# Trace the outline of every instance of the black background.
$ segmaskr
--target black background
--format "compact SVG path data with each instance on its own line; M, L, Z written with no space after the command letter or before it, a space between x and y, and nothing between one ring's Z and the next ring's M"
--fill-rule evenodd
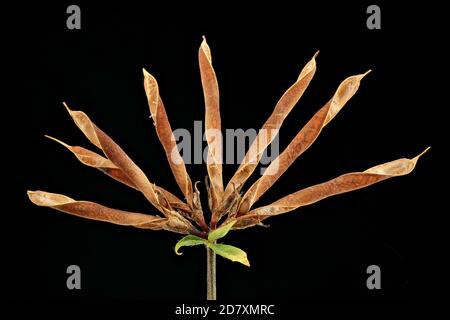
M4 153L7 166L3 166L8 190L3 201L8 204L3 213L3 291L7 297L17 299L105 299L202 300L206 297L205 274L205 252L201 247L187 248L183 256L176 256L172 248L180 236L175 234L140 230L80 219L32 205L26 195L26 190L45 190L126 210L156 213L140 194L79 163L68 151L43 137L47 133L70 144L91 147L63 108L62 101L67 101L73 110L84 110L96 124L114 138L155 183L180 195L150 120L142 82L142 67L157 77L172 127L193 130L193 120L203 120L203 98L196 54L203 34L207 37L219 82L223 128L259 128L270 114L279 97L295 80L304 64L319 50L316 75L304 96L285 121L280 134L280 145L283 149L306 122L331 96L343 78L372 69L355 96L324 131L314 145L302 156L260 201L266 204L300 188L328 180L342 173L364 170L377 164L403 157L413 157L432 143L432 120L435 110L422 86L425 81L423 48L429 46L416 22L419 12L382 3L382 30L367 30L367 4L265 4L254 2L216 6L209 4L193 6L172 4L162 9L149 1L140 4L81 3L82 30L67 30L67 3L41 5L21 4L3 10L2 27L7 75L4 126ZM433 205L433 149L420 160L413 174L383 182L366 189L338 196L269 220L270 229L255 228L231 233L225 241L246 250L252 264L250 268L218 258L218 298L226 300L250 299L257 301L312 299L402 299L428 297L434 293L439 279L439 212ZM66 267L72 264L80 265L82 272L82 290L69 291L66 287ZM366 267L372 264L380 265L382 272L382 290L366 289ZM206 172L204 165L188 165L193 181L202 181ZM229 165L223 170L228 180L237 166Z

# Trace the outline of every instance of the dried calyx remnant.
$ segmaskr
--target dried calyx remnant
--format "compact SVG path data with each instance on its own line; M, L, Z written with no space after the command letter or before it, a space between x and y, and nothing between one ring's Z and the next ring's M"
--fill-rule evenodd
M224 188L221 161L221 145L210 133L221 129L219 106L219 90L209 47L204 39L200 47L198 56L205 103L205 134L209 148L206 185L211 215L209 223L205 220L197 186L193 185L177 147L156 80L151 74L144 70L144 85L152 118L160 141L166 154L171 170L182 193L184 200L151 182L144 173L111 138L93 123L85 113L71 110L64 104L75 123L91 143L101 150L103 155L79 146L72 146L51 137L73 153L81 163L100 170L114 179L141 192L160 214L151 215L114 209L92 202L75 200L64 195L40 191L28 191L28 196L34 204L51 208L85 218L145 229L165 230L186 235L175 246L176 253L183 246L203 245L223 257L249 265L245 252L238 248L216 242L231 230L261 225L263 220L316 202L330 196L362 188L389 178L405 175L413 170L420 155L410 159L403 158L382 164L363 171L345 174L328 181L295 192L265 206L253 208L258 199L268 190L289 167L316 139L324 127L330 122L357 91L361 80L367 73L351 76L344 80L331 98L298 133L292 141L270 165L261 177L243 194L242 188L257 166L266 148L275 137L274 132L280 128L284 120L303 94L314 75L316 68L315 55L305 66L296 80L282 96L262 128L275 130L261 130L253 142L236 172Z

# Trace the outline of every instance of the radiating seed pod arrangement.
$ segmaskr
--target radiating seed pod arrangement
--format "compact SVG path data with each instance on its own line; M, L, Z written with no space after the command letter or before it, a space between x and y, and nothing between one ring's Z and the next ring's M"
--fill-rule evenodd
M276 182L298 157L310 147L325 127L339 112L358 90L361 81L369 72L349 77L343 80L332 97L307 123L298 133L291 142L271 163L259 179L243 192L244 185L257 167L265 150L269 146L288 115L302 96L316 72L316 53L301 71L297 79L281 97L249 148L237 170L228 183L224 185L222 175L222 141L214 138L213 132L221 131L218 82L212 63L211 51L204 37L199 50L198 56L205 103L205 135L208 146L206 188L208 198L209 222L205 219L197 183L193 184L178 150L156 79L144 69L144 86L152 119L158 136L183 199L151 182L144 172L137 166L123 150L82 111L74 111L64 104L73 121L86 137L102 154L77 146L72 146L55 138L47 136L71 151L82 164L99 170L114 179L142 193L155 210L151 214L131 212L111 208L89 201L78 201L64 195L42 191L28 191L29 198L35 205L49 207L73 215L85 218L144 229L165 230L186 235L175 245L175 252L180 255L179 248L186 246L204 245L207 251L207 299L216 299L216 285L215 262L216 254L249 267L249 261L245 252L237 247L216 242L232 230L243 229L259 225L266 219L316 202L331 196L359 189L390 178L405 175L412 172L420 156L428 150L411 159L403 158L385 163L360 172L351 172L322 183L299 190L268 205L254 208L255 204Z

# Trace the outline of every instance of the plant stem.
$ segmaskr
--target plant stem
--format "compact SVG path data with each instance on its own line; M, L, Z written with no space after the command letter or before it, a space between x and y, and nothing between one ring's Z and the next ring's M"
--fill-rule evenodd
M217 299L216 290L216 255L214 251L207 246L206 245L207 257L207 300L215 300Z

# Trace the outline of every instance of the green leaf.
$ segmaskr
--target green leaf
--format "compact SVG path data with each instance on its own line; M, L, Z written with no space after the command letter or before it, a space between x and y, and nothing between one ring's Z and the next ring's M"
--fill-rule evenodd
M207 240L204 239L194 235L188 235L179 240L175 246L175 252L177 255L181 255L182 253L177 251L182 247L187 246L194 246L204 244L206 244Z
M215 244L208 242L207 245L217 254L223 257L236 262L239 262L249 267L251 265L250 264L247 258L247 254L242 250L236 247L230 245L222 244Z
M235 220L231 222L221 226L208 234L208 240L211 242L213 242L223 237L230 231L233 226L237 221L238 220Z

